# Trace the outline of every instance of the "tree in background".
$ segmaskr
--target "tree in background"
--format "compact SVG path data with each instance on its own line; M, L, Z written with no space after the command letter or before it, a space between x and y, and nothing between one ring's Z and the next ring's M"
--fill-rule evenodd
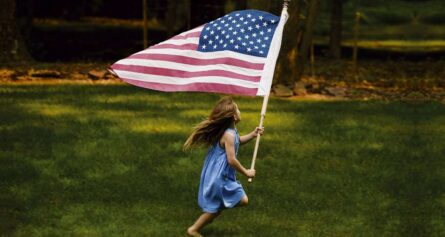
M303 75L306 62L307 62L309 49L312 43L314 29L318 13L320 6L320 0L309 0L307 7L307 14L305 22L301 41L298 52L299 52L297 59L296 66L296 72L295 81L299 81Z
M331 0L330 3L330 30L329 47L329 51L328 56L332 58L337 59L341 58L341 51L342 29L343 7L345 0Z
M295 82L295 79L297 75L297 69L296 65L298 53L298 46L300 45L302 29L300 13L301 15L301 9L303 5L303 1L299 0L296 0L291 2L288 10L289 14L289 18L284 29L284 30L280 54L278 58L279 76L275 77L276 78L276 83L283 84L291 88Z
M30 60L30 57L27 51L17 23L16 14L16 0L1 0L0 3L0 64L11 63L17 63Z

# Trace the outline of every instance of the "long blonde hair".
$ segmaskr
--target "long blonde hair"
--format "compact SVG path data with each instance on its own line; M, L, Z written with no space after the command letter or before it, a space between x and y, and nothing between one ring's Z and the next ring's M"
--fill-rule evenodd
M212 145L216 142L219 141L226 129L231 126L234 121L234 115L236 115L238 107L231 97L225 97L220 99L213 109L209 117L195 126L194 130L183 145L183 149L186 150L191 148L197 145Z

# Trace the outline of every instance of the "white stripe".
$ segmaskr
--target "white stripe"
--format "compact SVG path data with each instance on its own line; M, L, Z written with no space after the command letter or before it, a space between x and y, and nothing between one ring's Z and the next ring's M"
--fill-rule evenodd
M278 26L277 27L273 36L269 50L267 60L264 66L264 71L261 78L258 91L257 92L257 96L268 96L270 92L272 83L277 59L281 46L282 41L282 37L284 26L289 16L287 11L287 7L283 8ZM264 113L266 107L263 107Z
M151 67L155 67L159 68L180 70L190 72L195 72L213 70L221 70L228 71L236 73L247 76L261 76L263 70L250 69L234 66L222 64L212 65L191 65L172 62L155 60L139 59L123 59L115 64L130 65L144 66Z
M170 39L168 40L155 45L171 44L175 45L192 44L198 44L199 42L199 37L189 37L191 38L183 39Z
M207 52L203 52L191 50L164 49L147 49L136 53L133 55L142 54L161 54L174 55L185 56L198 59L214 59L228 57L237 59L245 61L252 63L258 63L263 64L266 62L266 58L262 57L253 56L226 50L224 51Z
M223 77L215 77L217 76L212 77L206 76L207 77L182 78L162 76L124 71L118 70L113 70L120 78L129 79L147 82L152 82L157 83L179 85L185 85L193 83L215 83L220 84L233 85L248 88L258 88L258 82L252 82L243 80L235 79L231 79Z

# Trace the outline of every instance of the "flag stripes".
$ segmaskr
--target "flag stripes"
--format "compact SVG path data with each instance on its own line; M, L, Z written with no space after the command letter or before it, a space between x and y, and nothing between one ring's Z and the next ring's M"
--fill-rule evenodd
M199 51L200 43L200 37L204 34L213 34L213 32L202 32L206 24L173 37L170 39L143 50L117 62L111 66L111 70L123 80L131 84L142 87L156 90L167 91L198 91L250 95L257 95L265 68L267 57L261 57L238 52L231 50L224 50L209 52ZM209 47L219 43L219 47L223 47L222 36L217 38L219 42L206 41ZM229 40L235 45L236 37ZM238 40L242 39L238 36Z

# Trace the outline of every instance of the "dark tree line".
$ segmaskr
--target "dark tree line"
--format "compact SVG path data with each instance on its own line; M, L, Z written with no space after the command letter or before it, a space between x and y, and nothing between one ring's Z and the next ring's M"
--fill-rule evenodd
M141 12L142 1L130 1L123 5L121 0L90 0L68 1L32 0L1 0L0 5L0 63L25 61L30 59L25 46L23 38L32 23L33 17L55 17L67 19L74 19L93 14L113 16L112 10L119 12L121 17L141 17ZM148 9L156 9L149 12L152 18L162 19L168 30L167 35L171 36L181 31L198 26L223 15L229 11L251 8L267 11L277 15L281 12L282 2L266 0L184 0L180 1L168 0L148 0ZM289 7L290 18L285 28L281 53L279 59L278 71L282 71L278 81L290 87L299 80L304 72L309 50L312 43L314 29L322 0L294 0ZM330 26L330 39L328 56L335 58L341 58L341 45L343 5L346 0L328 0L331 13ZM48 5L50 1L54 5Z

